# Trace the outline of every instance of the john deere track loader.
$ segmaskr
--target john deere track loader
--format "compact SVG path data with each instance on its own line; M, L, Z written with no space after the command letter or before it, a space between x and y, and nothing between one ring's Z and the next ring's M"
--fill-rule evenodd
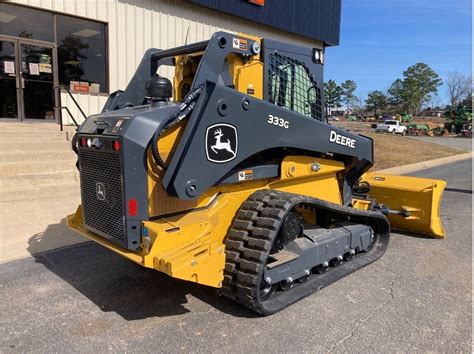
M439 216L439 205L445 182L441 181L367 173L374 161L372 139L327 124L324 113L322 50L217 31L208 41L166 50L151 49L147 51L126 90L116 92L109 97L102 113L91 116L79 127L72 146L78 153L82 201L75 214L67 218L72 229L134 262L177 278L221 289L224 295L264 315L272 314L380 258L388 246L391 225L398 229L441 237L445 235ZM175 71L173 82L156 74L164 66L173 66Z

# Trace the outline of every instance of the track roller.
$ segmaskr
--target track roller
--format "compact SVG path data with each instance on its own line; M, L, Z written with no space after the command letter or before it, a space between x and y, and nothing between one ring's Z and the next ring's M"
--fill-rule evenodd
M315 273L320 274L324 274L329 269L329 265L328 262L324 262L323 264L318 265L314 268L315 272Z
M348 262L352 260L353 259L355 255L355 251L354 250L350 250L350 251L345 253L344 256L344 260Z
M341 256L336 256L338 257L334 258L329 262L332 267L339 267L337 266L341 265L342 261L343 261L343 257Z
M308 270L305 270L305 275L297 279L297 282L302 283L306 282L309 278L311 274L312 273Z
M280 286L283 291L287 291L293 287L294 285L294 280L290 277L280 282Z

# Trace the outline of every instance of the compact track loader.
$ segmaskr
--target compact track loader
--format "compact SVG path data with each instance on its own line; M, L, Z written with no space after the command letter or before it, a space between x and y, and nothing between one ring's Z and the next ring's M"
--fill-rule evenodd
M372 139L327 124L324 113L322 50L218 31L207 41L166 50L151 49L147 51L126 90L112 93L101 114L90 116L79 128L73 142L80 172L82 203L75 214L68 217L69 226L74 230L142 266L155 269L174 277L221 289L224 295L263 315L272 314L380 258L388 246L391 225L397 229L440 237L445 237L439 214L441 195L445 186L444 181L366 173L374 163ZM156 74L164 66L173 66L175 71L173 82Z

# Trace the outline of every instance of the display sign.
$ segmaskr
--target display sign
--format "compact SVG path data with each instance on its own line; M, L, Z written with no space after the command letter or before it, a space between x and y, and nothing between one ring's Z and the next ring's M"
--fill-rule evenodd
M247 2L260 6L264 6L264 4L265 0L247 0Z
M87 83L80 83L78 84L73 84L73 91L77 92L81 92L88 93L89 91L89 84Z
M40 74L39 70L39 66L38 63L29 63L29 74L32 75L38 75Z
M51 64L39 63L39 72L42 73L52 73Z
M4 61L4 73L7 74L15 74L15 66L13 61Z

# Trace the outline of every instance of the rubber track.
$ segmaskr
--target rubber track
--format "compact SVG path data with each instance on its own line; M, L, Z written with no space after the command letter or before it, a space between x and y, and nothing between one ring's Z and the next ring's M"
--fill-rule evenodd
M225 242L226 248L226 260L222 292L226 296L263 315L268 315L274 313L373 262L381 257L388 246L390 227L387 218L380 213L360 210L301 195L269 190L262 190L254 193L242 204L232 224ZM369 225L374 229L375 235L372 247L366 252L360 252L351 262L345 262L340 266L320 275L313 274L307 282L295 285L292 289L275 294L262 302L260 298L260 286L267 259L283 219L291 209L300 204L312 206L318 210L328 211L334 214L339 214L341 218Z

